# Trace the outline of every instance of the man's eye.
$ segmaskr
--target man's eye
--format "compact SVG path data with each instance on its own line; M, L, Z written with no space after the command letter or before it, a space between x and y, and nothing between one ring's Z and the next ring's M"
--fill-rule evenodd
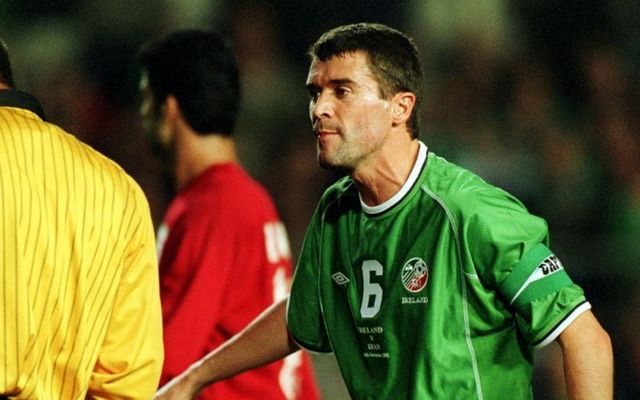
M341 98L346 96L349 92L350 91L346 88L338 87L335 91L337 97Z
M308 93L310 100L315 102L318 98L319 94L319 91L315 90L309 90Z

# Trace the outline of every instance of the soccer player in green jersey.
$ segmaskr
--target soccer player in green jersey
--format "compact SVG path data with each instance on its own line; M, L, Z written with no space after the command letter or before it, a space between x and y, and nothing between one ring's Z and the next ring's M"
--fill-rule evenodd
M570 399L612 399L612 353L610 339L594 316L581 288L573 283L558 259L549 248L546 221L530 214L518 200L475 175L435 155L418 139L422 78L418 52L412 41L400 32L379 24L354 24L333 29L322 36L310 49L311 63L307 83L310 99L310 114L317 143L318 161L323 167L341 170L348 174L324 193L308 228L289 299L270 308L240 334L212 352L159 392L158 399L191 398L205 385L285 355L301 347L314 351L334 353L351 396L355 399L532 399L533 351L556 340L562 349L567 390Z

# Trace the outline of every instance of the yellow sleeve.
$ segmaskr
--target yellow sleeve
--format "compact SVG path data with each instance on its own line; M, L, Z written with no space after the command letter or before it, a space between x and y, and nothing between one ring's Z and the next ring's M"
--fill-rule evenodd
M86 398L97 399L150 399L157 389L163 361L162 320L160 301L155 238L148 204L141 190L135 185L135 207L132 233L124 260L125 266L104 341L91 377Z

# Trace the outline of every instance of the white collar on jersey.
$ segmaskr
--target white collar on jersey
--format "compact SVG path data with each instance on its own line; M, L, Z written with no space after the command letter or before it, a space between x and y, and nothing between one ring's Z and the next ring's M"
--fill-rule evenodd
M427 146L419 140L419 150L417 158L405 184L401 187L399 191L386 201L378 205L373 206L369 206L364 203L359 193L360 203L364 212L368 214L379 214L389 209L402 200L404 197L411 189L418 178L427 158Z

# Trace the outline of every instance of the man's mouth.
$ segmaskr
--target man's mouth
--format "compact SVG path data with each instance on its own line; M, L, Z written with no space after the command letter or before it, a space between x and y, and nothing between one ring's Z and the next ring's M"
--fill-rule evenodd
M336 134L336 132L335 131L323 130L318 130L320 131L316 131L315 134L318 137L323 137L332 134Z
M338 134L338 130L333 128L325 127L315 127L314 130L314 135L317 137L321 137L334 134Z

